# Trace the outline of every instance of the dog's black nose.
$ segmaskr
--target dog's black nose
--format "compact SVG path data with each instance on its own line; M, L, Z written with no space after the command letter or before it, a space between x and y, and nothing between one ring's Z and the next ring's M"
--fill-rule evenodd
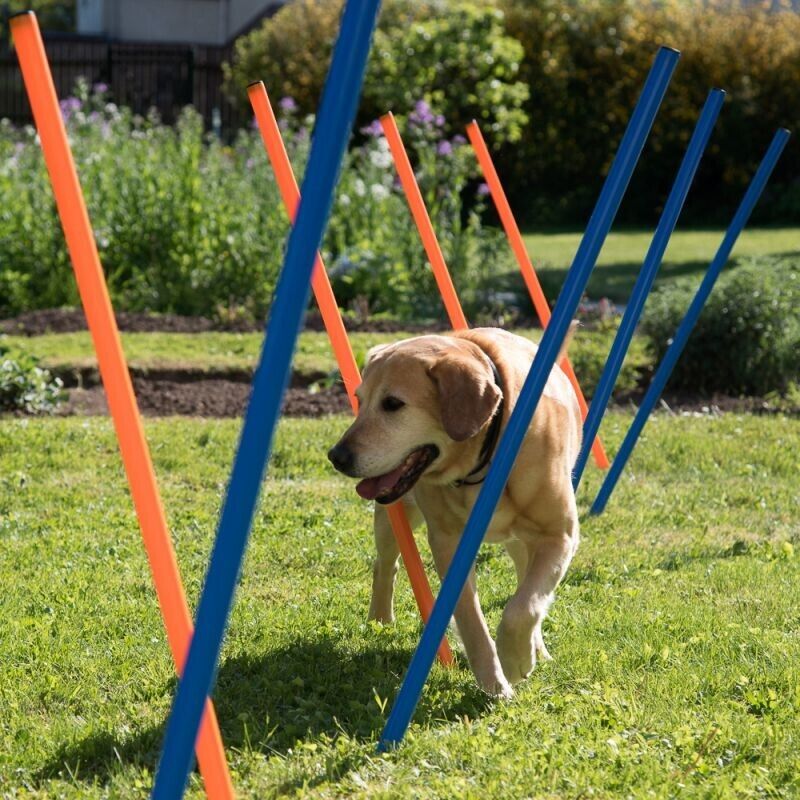
M353 468L354 457L352 451L345 445L340 442L330 449L328 453L328 458L336 470L349 475Z

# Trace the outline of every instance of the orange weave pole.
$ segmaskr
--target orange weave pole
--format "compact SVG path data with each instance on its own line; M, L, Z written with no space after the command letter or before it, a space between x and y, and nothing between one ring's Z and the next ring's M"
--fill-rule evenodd
M31 11L11 18L10 26L65 236L85 313L96 351L98 363L163 616L169 643L178 671L182 669L193 631L189 609L184 595L149 452L86 207L68 141L37 20ZM208 798L221 800L235 797L212 702L208 699L196 748Z
M362 380L321 255L317 252L312 279L312 288L342 376L354 414L359 409L355 391ZM265 86L259 81L248 86L248 94L258 125L261 136L289 217L293 220L300 200L300 193ZM386 507L421 616L426 623L433 605L433 596L409 522L401 502ZM447 640L443 640L438 652L440 662L447 666L453 665L453 656Z
M519 230L485 142L477 123L473 120L467 127L467 134L474 150L507 237L520 269L540 322L543 328L549 324L551 314L550 309ZM583 418L587 416L588 406L570 361L565 356L560 365L570 380L577 397ZM592 451L596 464L602 469L609 469L609 461L599 436L593 442Z
M417 227L448 315L450 323L455 330L465 329L469 327L447 267L420 190L393 114L389 113L381 117L380 121L396 166L397 172Z

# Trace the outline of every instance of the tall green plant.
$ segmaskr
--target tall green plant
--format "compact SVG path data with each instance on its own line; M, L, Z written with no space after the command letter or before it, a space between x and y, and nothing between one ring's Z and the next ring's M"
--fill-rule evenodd
M232 147L206 135L197 112L187 108L175 127L163 126L154 115L144 120L106 101L105 88L83 86L61 104L112 297L117 308L224 317L239 313L261 320L267 313L289 224L257 131L241 131ZM365 133L364 143L351 150L342 176L340 194L323 247L333 268L341 301L366 306L372 311L407 316L439 316L441 311L420 244L402 194L394 183L394 169L383 140ZM11 315L27 309L78 305L75 284L35 131L0 124L0 315ZM467 302L478 308L483 300L476 288L480 274L496 264L497 235L480 224L479 205L472 209L476 165L462 139L445 139L439 118L422 101L408 122L412 152L419 165L420 178L454 275ZM281 126L298 177L304 172L313 117L303 116L291 97L277 103Z

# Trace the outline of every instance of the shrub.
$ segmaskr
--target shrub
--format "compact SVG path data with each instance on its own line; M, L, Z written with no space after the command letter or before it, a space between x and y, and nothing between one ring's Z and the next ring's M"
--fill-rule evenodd
M388 313L408 319L443 318L441 298L405 198L396 180L391 154L377 122L364 129L367 141L348 155L326 241L334 287L340 304L366 304L374 313ZM444 138L441 120L424 101L419 101L407 120L407 146L416 163L416 175L447 264L467 313L473 316L486 307L488 300L481 287L489 282L488 277L508 264L507 248L499 231L483 226L481 218L486 196L473 180L477 167L474 157L462 137Z
M730 0L690 3L679 0L643 4L629 0L502 0L507 32L522 43L525 53L519 76L531 89L525 109L534 123L525 130L521 144L503 151L502 171L512 179L509 189L530 220L538 224L585 223L658 45L677 46L683 53L649 140L620 211L619 221L651 224L666 195L710 86L721 86L729 93L684 213L684 220L705 224L727 221L777 127L797 128L800 121L800 15L779 3L746 3ZM789 147L767 191L773 201L759 204L756 220L791 220L800 205L800 149Z
M48 370L39 367L36 359L25 353L10 353L0 340L0 411L22 411L29 414L40 413L50 413L56 409L63 396L63 384L59 378L53 378Z
M229 317L241 313L256 319L265 317L280 266L288 224L260 138L256 131L242 131L232 147L204 134L199 116L188 108L175 128L161 125L156 118L142 119L105 101L102 92L91 93L83 85L76 96L63 101L63 110L112 297L118 309ZM442 315L437 293L404 197L394 182L394 168L383 139L365 133L365 142L349 152L341 179L339 197L322 247L329 266L334 268L341 301L366 303L371 310L413 317ZM41 153L32 128L17 130L6 122L0 124L0 316L38 308L78 305L78 297ZM461 139L446 140L433 112L422 102L409 121L409 145L455 280L471 309L480 301L476 281L495 265L499 235L483 226L477 209L467 213L465 203L474 194L477 165ZM313 118L301 116L292 98L285 98L276 109L297 175L304 170Z
M775 391L781 392L800 379L800 318L797 313L800 302L800 259L795 256L762 258L736 268L721 277L701 315L671 378L670 385L673 389L701 392L718 392L734 395L763 395ZM692 284L681 282L655 291L649 300L643 323L655 360L661 360L687 308L696 287Z
M463 126L475 116L492 129L493 142L517 141L528 118L521 108L528 96L527 86L517 79L523 50L516 40L505 34L503 16L495 3L472 0L392 0L386 3L380 18L364 86L361 113L363 123L390 110L404 115L423 99L445 117L448 134L463 132ZM315 0L294 0L264 22L261 27L237 41L233 63L225 66L227 91L242 104L246 104L245 87L254 80L263 80L272 95L293 97L304 114L316 111L339 24L342 2L319 2Z
M231 148L205 136L199 114L187 108L174 128L162 125L154 116L145 120L106 102L102 92L91 94L85 85L61 104L111 293L119 308L210 315L218 305L243 305L252 314L265 312L280 263L280 245L288 226L261 145L252 134L243 132ZM17 130L4 120L0 134L0 313L15 313L23 309L77 305L77 292L41 153L33 128Z

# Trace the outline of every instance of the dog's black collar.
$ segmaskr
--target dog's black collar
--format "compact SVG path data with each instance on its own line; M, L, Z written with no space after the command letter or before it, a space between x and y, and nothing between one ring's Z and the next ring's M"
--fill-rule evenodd
M480 451L477 465L463 478L453 482L454 487L479 485L485 480L486 475L470 481L471 477L476 475L488 466L492 458L499 439L500 431L504 409L505 398L502 381L498 368L492 358L486 354L492 368L494 379L501 393L501 398L486 434Z

